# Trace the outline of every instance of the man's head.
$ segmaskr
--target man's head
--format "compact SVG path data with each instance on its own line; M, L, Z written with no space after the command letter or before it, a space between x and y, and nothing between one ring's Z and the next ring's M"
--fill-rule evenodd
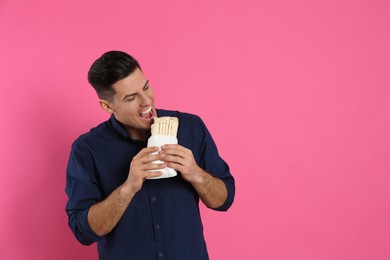
M100 99L100 103L102 108L109 113L113 114L118 121L121 122L131 137L135 139L144 140L150 135L150 128L153 118L157 116L154 103L154 95L149 82L143 73L137 61L129 55L123 52L115 51L111 51L104 54L93 63L88 74L89 81L96 91Z
M112 87L113 84L122 79L126 77L132 73L137 69L141 69L138 61L125 52L117 51L110 51L105 53L93 63L88 73L88 80L95 90L99 98L110 101L115 93L115 91Z

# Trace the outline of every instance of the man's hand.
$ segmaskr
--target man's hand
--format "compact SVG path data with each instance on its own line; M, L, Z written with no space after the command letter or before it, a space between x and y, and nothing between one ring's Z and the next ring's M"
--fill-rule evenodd
M159 151L159 147L148 147L143 149L135 156L134 156L130 165L129 174L127 179L125 185L130 193L134 194L139 191L142 187L142 185L146 178L152 177L156 177L162 175L162 171L150 172L148 170L159 170L165 168L167 164L156 164L151 162L158 160L161 160L162 156L159 154L151 154Z
M159 152L161 156L160 160L165 162L167 166L180 172L182 177L187 181L191 183L201 199L208 208L216 208L222 205L225 201L227 197L227 190L223 181L211 175L198 166L194 158L192 151L180 145L173 144L162 145L162 150Z
M137 191L138 192L142 187L142 185L146 178L151 177L159 176L163 173L160 171L152 172L148 172L148 170L158 170L166 167L166 164L154 164L153 161L162 159L159 154L151 155L151 153L158 152L159 148L157 147L143 148L136 156L134 156L131 163L128 177L126 181L109 195L106 199L92 206L88 213L88 220L92 229L97 235L102 236L108 234L116 226Z
M161 149L163 149L159 152L162 161L166 162L167 167L174 169L180 172L183 178L189 182L193 183L194 182L200 182L202 177L203 170L198 166L193 156L192 151L180 145L176 144L168 144L162 146Z

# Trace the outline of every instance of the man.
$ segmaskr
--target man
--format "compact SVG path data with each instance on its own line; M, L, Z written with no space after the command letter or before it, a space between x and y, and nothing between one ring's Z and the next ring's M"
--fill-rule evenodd
M97 241L98 247L99 259L147 259L200 260L208 258L198 203L200 198L207 207L226 212L233 202L235 190L234 179L230 173L228 165L220 158L215 144L205 125L199 117L185 113L155 109L153 89L136 60L125 52L111 51L104 54L93 63L88 74L89 81L96 91L102 108L111 114L111 118L81 136L73 143L67 169L66 190L69 199L66 208L69 226L78 240L87 246ZM178 144L171 144L160 147L146 147L153 117L171 116L179 118ZM161 169L166 167L172 168L178 172L177 177L158 179L146 179L162 175ZM159 159L163 164L151 163Z

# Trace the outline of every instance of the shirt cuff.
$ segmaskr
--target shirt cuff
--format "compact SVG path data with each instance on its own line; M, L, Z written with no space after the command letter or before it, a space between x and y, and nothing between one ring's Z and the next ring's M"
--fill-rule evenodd
M214 208L214 210L219 211L227 211L231 206L234 200L235 193L235 189L234 180L222 180L224 183L226 187L227 191L227 197L224 203L220 206L216 208Z
M92 229L89 224L88 217L89 208L85 210L81 211L78 220L77 228L76 233L76 237L80 242L81 243L85 245L89 245L95 242L100 241L102 237L98 236Z

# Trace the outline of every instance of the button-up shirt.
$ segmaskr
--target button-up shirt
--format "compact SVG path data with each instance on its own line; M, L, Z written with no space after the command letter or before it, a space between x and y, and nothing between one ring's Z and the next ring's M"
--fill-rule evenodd
M66 183L68 223L76 238L83 244L89 245L97 241L98 247L99 259L112 259L119 260L123 259L150 260L160 259L181 260L199 260L208 259L208 256L199 209L199 197L191 184L183 179L179 174L171 178L146 180L141 189L135 194L116 227L105 236L99 236L95 234L88 223L87 216L90 207L106 198L127 179L131 160L142 149L146 147L146 142L131 139L119 121L112 115L110 119L102 123L77 139L72 146L67 169ZM213 140L203 121L198 116L176 111L157 110L158 116L171 116L179 118L179 126L177 136L179 144L191 150L198 165L207 172L223 181L227 188L228 196L225 203L214 210L227 211L233 202L235 190L234 179L231 174L228 166L220 156Z

